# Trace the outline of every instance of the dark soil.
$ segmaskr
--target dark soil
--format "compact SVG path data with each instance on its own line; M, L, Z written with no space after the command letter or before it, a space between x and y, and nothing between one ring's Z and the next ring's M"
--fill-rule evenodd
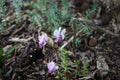
M0 79L3 80L61 80L56 78L57 77L56 73L52 74L49 74L48 71L47 67L47 63L51 61L55 61L58 65L60 62L60 56L58 50L63 44L60 44L60 46L57 45L56 47L52 47L48 45L47 44L45 49L38 46L38 30L39 28L35 26L33 27L26 14L23 14L24 19L23 19L21 23L16 23L16 22L13 15L8 15L10 16L14 19L11 19L10 17L11 23L6 25L9 26L5 28L5 31L1 32L0 33L0 48L2 48L7 49L4 51L9 51L9 46L14 46L12 45L18 44L18 46L4 62L0 65L3 71L0 74ZM75 48L76 53L77 57L75 58L73 54L70 53L73 52L73 43L75 42L70 42L65 48L71 52L67 55L71 63L75 59L82 61L80 56L84 55L87 56L88 60L90 60L89 72L92 73L87 76L92 76L91 78L87 79L82 79L83 76L74 77L74 75L72 71L68 74L69 78L67 79L72 80L120 80L120 36L115 36L106 32L102 30L96 29L94 29L92 33L90 35L86 36L87 35L80 37L84 34L80 34L76 37L81 39L82 41ZM102 9L101 13L96 13L95 15L99 14L99 18L91 18L94 19L101 20L102 23L100 25L96 25L103 29L120 35L120 26L119 19L117 18L118 21L113 22L112 19L116 19L114 15L117 11L114 12L110 10L110 12L105 11L106 8L104 4L97 2L95 3L99 3ZM89 3L89 0L86 0L81 2L78 0L72 5L76 5L75 6L74 10L77 15L79 11L79 13L84 14L84 12L90 8L93 3ZM103 76L101 72L97 71L97 60L99 56L103 56L109 67L109 70L107 75ZM22 39L27 39L31 37L34 37L26 42L19 42L9 41L9 39L14 38L14 37ZM72 36L72 32L68 31L68 35L70 36L68 39ZM13 14L12 9L12 7L9 13ZM79 65L79 69L81 69L81 64ZM4 55L6 55L6 52L4 52ZM86 6L86 7L83 6L87 5ZM64 40L67 41L67 39ZM100 0L95 0L98 1ZM24 13L24 9L23 12Z

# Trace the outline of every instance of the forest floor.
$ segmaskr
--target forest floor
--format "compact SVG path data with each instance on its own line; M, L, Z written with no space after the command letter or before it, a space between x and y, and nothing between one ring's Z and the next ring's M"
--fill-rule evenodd
M87 0L81 2L81 1L77 0L75 3L74 1L72 5L69 6L74 6L74 10L73 7L71 8L77 16L75 17L79 22L87 24L94 27L92 31L89 35L85 35L84 33L78 31L74 32L76 30L72 30L68 25L63 26L63 28L66 28L66 36L67 36L63 42L64 43L58 44L54 42L54 48L52 45L52 47L47 44L44 48L40 48L38 44L38 33L39 29L40 28L35 25L33 26L29 20L29 18L25 11L27 8L31 8L28 6L22 9L22 21L18 24L15 19L14 10L8 2L6 2L7 9L9 14L6 19L2 20L1 18L1 23L7 22L6 27L0 33L0 49L3 49L0 51L0 57L1 61L0 66L0 80L65 80L59 78L59 75L66 77L67 77L67 80L120 80L120 23L119 19L120 11L117 7L113 10L105 11L107 10L106 6L102 6L106 4L95 2L100 5L96 12L91 19L83 19L83 15L86 10L90 9L90 8L92 4ZM52 74L48 74L47 64L51 61L57 62L55 63L60 66L61 58L59 54L59 50L62 46L66 44L67 42L67 45L63 47L65 48L67 52L67 58L69 59L68 64L69 69L70 67L68 74L66 73L61 73L56 72ZM83 68L83 61L86 61L85 60L89 62L89 65L85 71ZM77 43L77 47L75 44L75 40L74 39L77 39L78 37L81 41ZM81 62L77 65L80 67L75 67L75 60ZM42 31L46 33L50 36L49 31L43 29L40 31ZM2 58L1 56L5 56L8 55L6 59L2 63ZM73 72L75 68L78 72L78 73ZM74 37L69 43L69 41L72 36ZM86 71L86 74L83 73ZM60 71L63 72L65 71Z

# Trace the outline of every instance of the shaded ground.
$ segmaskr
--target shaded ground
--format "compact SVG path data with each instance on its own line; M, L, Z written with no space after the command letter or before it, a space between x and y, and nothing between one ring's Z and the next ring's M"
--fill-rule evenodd
M53 60L54 61L55 61L58 65L60 61L60 56L58 50L64 43L59 46L56 44L55 43L56 47L53 47L53 48L48 45L46 45L46 49L41 49L38 45L38 29L40 28L34 27L33 27L25 13L24 18L24 19L21 23L17 24L15 22L13 18L13 23L6 28L5 32L1 32L0 35L0 47L1 47L7 50L4 51L7 51L9 47L15 44L18 44L19 46L18 48L13 51L11 55L3 64L3 71L0 75L0 78L3 80L60 80L56 78L58 76L55 74L48 74L47 69L47 63ZM81 61L81 63L83 58L87 58L90 62L89 71L91 74L94 73L92 77L85 80L119 80L120 78L120 40L120 36L117 36L117 37L108 33L104 31L99 29L95 29L89 36L82 36L81 38L82 33L80 33L77 37L81 39L81 41L77 47L76 45L76 51L77 59ZM120 34L120 26L118 17L116 22L114 22L112 21L112 17L114 18L112 14L113 12L108 12L110 13L105 12L101 12L101 14L99 13L95 13L99 15L98 20L102 20L101 21L102 24L98 25L105 30L108 30L116 34ZM102 76L103 73L99 71L95 71L97 70L97 63L99 56L100 56L104 57L105 61L109 67L109 72L108 74L104 76L105 75ZM92 5L86 1L88 0L81 2L79 1L74 4L76 6L75 9L76 11L77 9L79 13L83 14L85 9L88 8L90 8L90 6L88 6L85 8L84 8L81 6L87 5ZM66 48L68 51L68 57L71 61L69 62L73 62L74 58L75 59L71 53L73 52L73 41L66 46ZM70 80L84 80L86 79L81 79L83 76L74 77L74 73L73 75L71 70L69 74L68 73L69 79ZM27 41L18 42L12 41L10 41L8 40L15 37L23 39L27 39ZM71 32L70 34L68 30L68 35L72 37ZM105 11L105 8L102 8L103 11ZM81 69L81 64L78 66L80 66L79 69ZM83 13L82 11L80 12L79 10L83 10ZM65 39L65 42L67 42L67 39ZM75 68L71 66L69 66L72 68ZM79 9L79 8L83 8L84 9ZM76 5L79 4L80 6Z

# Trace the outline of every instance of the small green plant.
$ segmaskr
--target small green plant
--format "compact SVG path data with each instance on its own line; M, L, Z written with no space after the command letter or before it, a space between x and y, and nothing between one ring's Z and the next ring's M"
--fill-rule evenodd
M0 23L0 33L4 32L5 30L4 31L4 26L5 24L4 23Z
M76 38L75 45L76 43L76 47L78 47L81 41L80 38Z
M93 31L92 27L88 25L84 24L80 24L82 25L79 27L82 32L88 35Z
M0 0L0 17L2 20L6 18L7 15L6 12L5 0Z
M13 45L7 52L6 52L4 56L3 55L3 50L4 49L0 48L0 69L1 69L4 62L11 54L18 46L18 44Z
M57 74L58 74L60 79L63 80L67 80L67 75L69 72L68 64L69 60L67 56L67 51L63 49L63 50L60 51L60 56L61 60L58 71L57 70ZM61 74L62 73L64 74Z
M29 19L31 20L30 21L33 23L34 23L43 28L47 28L45 29L53 31L56 29L63 26L67 22L75 16L75 14L70 13L69 6L67 0L62 0L60 5L60 3L58 3L58 1L41 0L38 0L38 1L37 3L33 2L29 3L31 4L32 3L33 10L31 11L28 10L28 12L27 10L28 14L31 14L29 15L33 17ZM54 6L53 4L54 2Z
M0 16L1 20L4 20L6 18L7 14L7 12L5 4L5 0L0 0ZM4 28L6 24L3 22L1 22L0 25L0 32L3 32L4 30Z
M68 63L69 61L67 55L66 57L67 51L66 50L62 50L60 51L61 61L61 67L62 67L64 72L68 72Z
M21 13L21 9L23 5L23 4L22 0L11 0L13 8L14 8L17 21L18 22L16 23L21 22L21 17L22 19Z
M76 21L77 30L79 30L86 34L87 35L88 35L93 31L92 27L86 24L81 23L78 21ZM99 6L98 4L93 4L91 8L85 12L84 17L86 19L92 19L95 13Z
M88 71L89 64L90 63L86 60L83 61L82 72L82 76L85 77L89 75L89 69Z
M32 12L28 10L27 13L29 13L29 15L31 15L30 19L29 19L33 24L37 24L39 26L43 26L42 23L42 19L40 15L38 14L36 10L33 10Z
M81 23L78 21L76 21L76 30L81 32L86 35L92 34L91 33L93 30L94 29L90 26L86 24Z
M91 8L92 9L87 10L85 16L86 19L91 19L94 15L99 6L98 4L93 4Z
M74 60L75 67L74 70L74 77L76 80L76 78L81 76L80 71L80 60Z
M1 68L1 67L4 61L4 59L2 55L3 55L3 50L4 49L0 48L0 70Z

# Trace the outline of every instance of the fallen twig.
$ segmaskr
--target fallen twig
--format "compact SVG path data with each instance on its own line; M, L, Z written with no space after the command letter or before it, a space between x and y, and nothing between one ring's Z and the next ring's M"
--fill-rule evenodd
M103 75L103 71L104 72L114 73L115 74L114 72L109 70L103 69L98 69L96 70L88 76L77 79L80 80L97 80L99 78L99 80L104 80L105 79L105 75ZM98 75L99 77L97 77ZM107 76L107 75L106 74L106 76Z
M24 22L22 26L11 34L10 37L11 37L22 30L26 25L26 22Z
M72 36L69 40L60 47L59 50L61 50L73 40L74 36ZM80 31L76 33L76 37L82 32L81 29Z
M112 32L108 30L103 29L105 28L100 28L102 27L97 25L101 23L101 21L99 19L98 21L96 20L91 21L93 20L89 20L81 18L73 18L73 20L77 20L81 22L89 25L94 27L95 28L100 30L113 36L119 37L120 35L120 34L117 34ZM59 50L61 50L74 39L74 36L75 36L76 37L82 32L81 29L80 31L76 33L76 36L75 35L70 38L70 39L59 48Z
M76 46L75 42L76 40L76 24L75 26L76 22L75 24L75 19L73 19L73 24L72 22L73 26L72 24L74 34L72 35L74 36L73 39L73 51L75 58L76 56L76 50L75 52Z
M92 27L100 30L113 36L119 37L120 35L120 34L114 33L110 31L103 28L100 28L102 27L97 25L102 23L101 22L100 20L89 20L81 18L77 18L75 19L81 22L89 25L92 26Z
M27 42L32 39L33 39L33 37L29 37L31 38L25 39L13 38L9 39L9 41L14 42L23 42L23 43Z

